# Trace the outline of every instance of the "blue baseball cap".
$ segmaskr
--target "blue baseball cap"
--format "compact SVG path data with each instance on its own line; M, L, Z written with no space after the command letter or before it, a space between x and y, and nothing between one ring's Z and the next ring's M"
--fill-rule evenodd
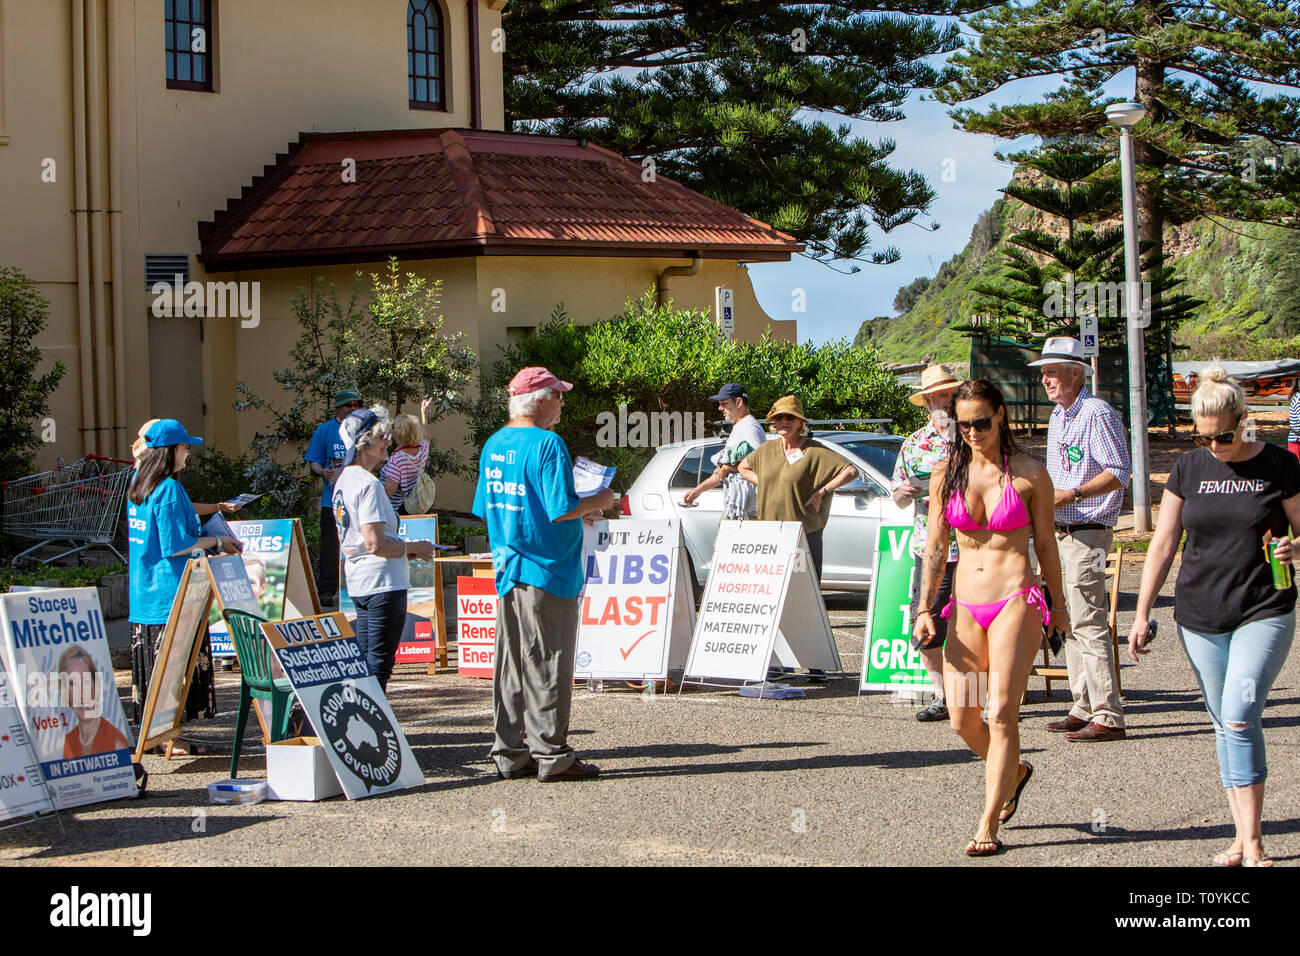
M177 419L161 419L150 427L144 436L147 447L153 448L173 446L178 444L199 445L203 444L203 438L190 435L187 430Z
M378 424L378 419L375 413L367 407L353 412L345 418L340 427L340 438L345 448L344 466L351 465L355 458L357 443L362 436Z
M737 383L728 383L721 388L718 394L709 397L707 401L720 401L726 399L741 398L748 402L749 398L747 390L744 386Z

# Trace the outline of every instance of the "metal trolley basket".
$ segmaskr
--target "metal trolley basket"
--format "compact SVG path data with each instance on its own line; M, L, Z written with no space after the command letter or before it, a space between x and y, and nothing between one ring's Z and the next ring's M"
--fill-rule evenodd
M37 540L36 544L15 556L12 563L16 565L26 557L48 544L67 543L70 548L39 562L46 563L96 547L107 548L125 565L126 561L113 543L118 523L124 510L126 492L134 469L134 462L88 454L70 465L61 464L52 470L3 483L3 526L6 534Z

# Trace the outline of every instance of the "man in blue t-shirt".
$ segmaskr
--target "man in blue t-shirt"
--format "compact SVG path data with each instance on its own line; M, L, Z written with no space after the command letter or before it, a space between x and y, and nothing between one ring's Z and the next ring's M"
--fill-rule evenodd
M322 477L324 485L321 501L319 558L317 577L318 592L322 606L329 607L336 605L338 591L339 545L332 507L333 481L342 470L345 448L340 435L340 424L350 414L363 406L360 395L352 389L342 389L336 394L334 404L335 416L318 426L313 433L304 459L313 474Z
M498 595L493 693L495 738L491 755L502 778L537 776L544 781L591 779L600 772L594 765L578 760L567 742L579 614L579 598L584 582L581 565L582 519L613 507L615 497L608 487L585 499L575 493L570 456L564 441L551 430L560 420L564 392L573 388L543 367L522 369L509 383L509 423L489 438L482 450L473 513L486 520Z

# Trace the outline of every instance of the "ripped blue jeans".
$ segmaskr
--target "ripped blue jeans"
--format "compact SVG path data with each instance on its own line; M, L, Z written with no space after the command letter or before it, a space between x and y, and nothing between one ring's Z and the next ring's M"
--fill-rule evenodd
M1261 719L1267 696L1289 652L1295 628L1296 614L1294 609L1289 614L1250 622L1230 632L1205 634L1178 625L1177 631L1196 674L1215 729L1217 751L1222 783L1225 789L1261 784L1268 776Z

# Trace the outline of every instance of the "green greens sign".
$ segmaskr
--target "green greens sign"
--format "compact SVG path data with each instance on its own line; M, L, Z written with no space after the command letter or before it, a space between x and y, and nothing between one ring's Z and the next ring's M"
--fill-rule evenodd
M930 680L918 653L911 646L910 594L915 562L910 549L913 526L882 526L878 528L873 576L869 599L860 690L899 691L931 687Z

